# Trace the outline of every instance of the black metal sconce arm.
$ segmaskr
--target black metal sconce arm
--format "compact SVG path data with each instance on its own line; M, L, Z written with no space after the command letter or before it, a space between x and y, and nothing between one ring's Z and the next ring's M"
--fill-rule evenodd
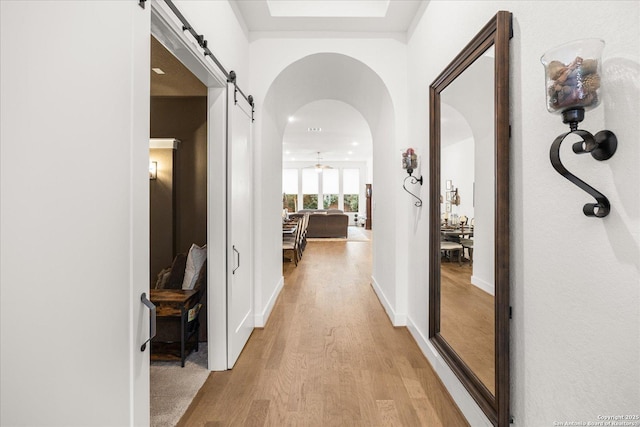
M406 182L410 179L410 184L415 184L420 183L418 184L423 185L423 178L422 176L419 178L412 176L413 170L411 169L407 169L409 176L405 177L403 184L403 189L417 200L414 204L417 207L421 207L423 202L422 201L419 197L410 191L406 188Z
M562 163L560 159L560 147L565 138L570 134L574 134L580 136L582 141L574 143L572 147L574 153L579 154L590 153L594 159L599 161L606 160L612 157L617 148L617 138L612 132L605 130L598 132L595 136L587 131L577 129L577 122L570 121L571 130L557 137L553 143L550 150L550 160L555 170L568 180L595 198L596 203L588 203L583 206L583 213L587 216L592 216L601 218L607 216L610 211L610 203L607 197L568 171Z

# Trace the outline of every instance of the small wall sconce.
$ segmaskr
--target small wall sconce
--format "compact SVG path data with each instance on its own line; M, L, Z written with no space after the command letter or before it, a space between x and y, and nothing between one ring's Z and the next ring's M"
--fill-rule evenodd
M460 205L460 197L459 192L457 186L453 192L452 191L451 198L451 204L458 206Z
M547 52L540 58L545 68L547 95L547 108L550 113L562 113L563 123L568 123L571 131L559 135L551 145L550 154L551 163L558 173L595 198L596 203L588 203L583 206L583 214L603 218L610 213L610 203L604 195L568 171L561 162L559 153L561 144L570 133L578 136L583 140L572 144L573 153L579 154L590 153L593 158L599 161L610 159L617 150L617 139L614 133L604 129L593 135L587 131L578 129L578 125L584 118L585 112L598 106L601 98L600 84L601 80L601 54L604 47L604 41L599 39L586 39L565 44Z
M157 178L157 162L155 161L151 161L149 165L150 180L156 180Z
M422 207L422 200L417 196L406 188L406 183L409 179L411 184L418 184L423 185L423 178L422 176L419 178L412 176L413 170L417 168L418 164L418 160L417 156L412 148L408 148L405 152L402 153L402 166L407 172L409 176L404 179L403 185L403 189L408 193L412 195L417 201L413 204L417 207Z

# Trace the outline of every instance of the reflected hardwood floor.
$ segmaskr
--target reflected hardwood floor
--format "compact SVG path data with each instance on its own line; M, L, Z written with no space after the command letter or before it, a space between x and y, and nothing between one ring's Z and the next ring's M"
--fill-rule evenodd
M235 425L258 426L464 426L468 425L406 328L393 328L370 285L371 267L371 242L314 242L308 243L304 256L297 268L290 263L284 263L285 284L265 329L255 329L233 370L211 373L178 425L183 426L220 426Z
M441 334L490 391L495 395L494 304L494 297L486 292L471 284L472 267L465 262L460 266L455 262L450 262L443 260L441 264Z

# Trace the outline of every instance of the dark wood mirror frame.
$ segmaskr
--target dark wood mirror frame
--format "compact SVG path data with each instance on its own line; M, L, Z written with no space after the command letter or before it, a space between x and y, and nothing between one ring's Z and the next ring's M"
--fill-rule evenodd
M431 342L493 424L497 426L508 426L510 421L510 381L509 358L510 314L509 291L509 135L509 41L512 36L512 13L500 10L476 36L430 85L430 217L429 336ZM492 45L495 46L495 154L495 364L495 397L440 334L440 297L441 293L440 252L440 193L441 120L440 93Z

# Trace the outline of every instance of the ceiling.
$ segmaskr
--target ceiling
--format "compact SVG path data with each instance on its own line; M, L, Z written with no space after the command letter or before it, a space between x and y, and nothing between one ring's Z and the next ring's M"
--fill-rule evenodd
M300 37L302 33L318 32L363 33L408 33L423 13L428 1L418 0L229 0L239 21L243 24L251 39L270 36L285 37L287 32L293 37ZM283 161L317 161L319 151L322 162L341 161L366 161L372 157L372 139L369 127L361 113L351 106L341 101L322 99L336 97L326 93L319 95L318 100L302 107L292 115L293 120L288 123L283 136ZM331 73L331 62L326 64L324 73ZM308 128L321 128L322 132L310 132Z
M322 31L355 32L377 33L382 32L407 32L421 15L428 1L420 0L236 0L229 1L239 19L244 23L248 32Z
M192 73L153 36L151 38L151 96L157 96L161 97L176 96L186 97L195 96L207 96L207 87ZM159 74L152 70L159 67L165 74Z
M240 22L249 33L261 33L261 37L271 31L282 37L282 32L315 32L380 33L407 33L422 14L428 1L422 0L229 0ZM326 99L321 95L318 100L305 105L295 112L286 127L283 139L283 161L317 161L319 151L322 162L341 161L366 161L372 157L372 139L368 124L358 110L341 101ZM156 39L151 37L151 68L161 68L166 74L160 75L151 71L151 96L207 96L206 87ZM320 132L307 130L310 128L322 128ZM333 97L325 93L326 98Z
M316 164L318 151L323 161L333 166L330 162L345 161L369 161L372 157L372 139L377 138L381 141L387 140L394 127L392 122L393 106L388 90L379 75L363 63L349 56L336 53L323 52L309 55L291 64L283 70L273 82L261 106L265 115L273 120L276 130L262 138L276 138L282 134L284 162L301 161ZM319 132L308 129L321 128Z
M283 161L312 161L316 163L318 159L318 151L323 164L332 161L362 161L372 157L372 137L368 125L361 113L351 106L341 101L325 99L312 102L304 106L291 116L285 130L283 140Z

